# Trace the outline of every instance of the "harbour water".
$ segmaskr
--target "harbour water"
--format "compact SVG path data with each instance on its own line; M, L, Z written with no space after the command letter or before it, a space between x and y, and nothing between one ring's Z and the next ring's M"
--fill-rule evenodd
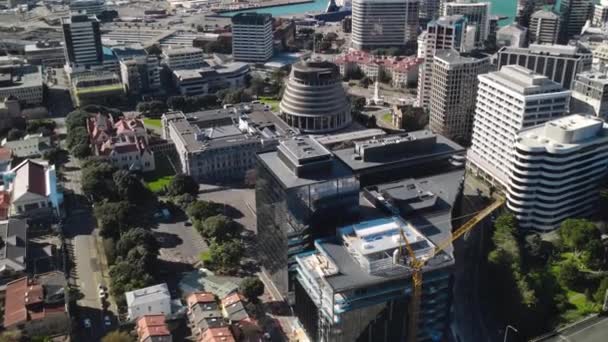
M275 17L302 14L309 12L317 13L325 10L327 6L328 0L314 0L309 3L277 6L260 9L252 9L228 12L222 13L223 16L232 16L238 13L251 12L257 12L270 13ZM492 3L492 15L508 16L510 18L500 22L501 25L505 25L512 22L516 11L516 4L517 0L490 0Z

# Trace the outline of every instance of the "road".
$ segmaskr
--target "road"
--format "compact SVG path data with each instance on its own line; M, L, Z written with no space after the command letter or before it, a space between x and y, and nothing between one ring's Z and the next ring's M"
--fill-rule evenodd
M80 170L75 162L71 161L65 165L65 178L64 187L74 193L68 200L69 211L64 226L64 233L71 246L74 269L71 274L71 284L75 285L83 296L78 302L79 310L78 323L83 328L85 319L90 319L92 324L91 328L84 328L85 337L95 341L100 340L115 324L108 326L104 323L104 316L109 316L114 323L114 316L111 310L104 311L98 293L99 284L107 285L107 280L103 278L99 257L96 246L95 223L91 208L81 195L80 178Z
M537 342L606 342L608 339L608 317L595 317L565 329L556 335L545 339L537 340Z

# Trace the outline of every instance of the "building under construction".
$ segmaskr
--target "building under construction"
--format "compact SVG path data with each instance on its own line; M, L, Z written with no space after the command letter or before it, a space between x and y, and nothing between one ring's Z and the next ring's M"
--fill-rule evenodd
M448 327L452 292L451 286L454 261L451 243L436 255L436 246L452 238L452 208L461 191L463 170L456 170L424 178L411 179L364 188L361 194L385 215L340 228L335 237L315 240L315 250L297 255L297 281L295 285L295 311L311 340L316 341L348 342L355 341L406 341L439 341L444 337ZM408 330L411 321L409 306L413 291L411 261L412 255L405 251L404 237L416 258L423 263L423 282L417 319L416 339L412 339Z

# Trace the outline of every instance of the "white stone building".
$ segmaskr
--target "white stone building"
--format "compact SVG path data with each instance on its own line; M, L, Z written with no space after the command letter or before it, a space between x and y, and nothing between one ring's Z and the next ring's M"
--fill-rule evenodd
M146 315L150 315L161 314L168 315L172 313L171 308L171 296L166 283L156 285L132 291L126 292L125 295L127 304L128 316L130 320L135 320L141 316Z
M509 163L510 169L507 196L507 207L516 214L520 228L541 231L548 231L558 228L562 221L568 218L584 217L596 211L601 185L608 169L608 125L596 117L576 114L547 122L545 124L524 130L518 134L513 156Z
M517 135L522 129L541 124L549 120L564 116L568 111L571 93L569 90L564 90L560 84L550 80L546 76L540 75L518 65L504 66L500 71L479 75L479 84L473 128L472 145L467 154L468 166L475 173L490 183L500 187L506 187L509 170L508 165L511 158Z

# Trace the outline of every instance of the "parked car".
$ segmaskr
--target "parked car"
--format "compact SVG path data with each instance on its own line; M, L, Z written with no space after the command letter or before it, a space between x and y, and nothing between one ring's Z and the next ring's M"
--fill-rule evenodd
M90 328L92 327L91 320L89 318L85 318L87 319L84 319L84 324L85 328Z

